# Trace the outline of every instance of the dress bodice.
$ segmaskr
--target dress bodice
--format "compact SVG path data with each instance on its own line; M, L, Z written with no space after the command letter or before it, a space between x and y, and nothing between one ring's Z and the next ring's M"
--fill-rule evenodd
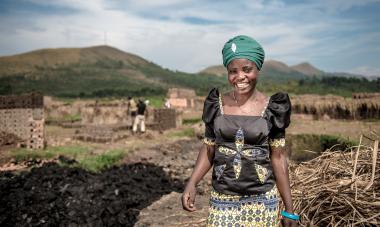
M269 140L281 138L285 137L285 128L290 125L291 104L287 94L280 92L270 96L265 108L260 116L228 115L223 113L222 99L218 89L214 88L210 92L205 101L202 118L205 123L206 128L205 133L205 139L215 146L215 156L213 162L214 166L213 171L213 185L214 189L222 193L229 194L251 194L267 192L273 188L275 181L269 156L270 152Z

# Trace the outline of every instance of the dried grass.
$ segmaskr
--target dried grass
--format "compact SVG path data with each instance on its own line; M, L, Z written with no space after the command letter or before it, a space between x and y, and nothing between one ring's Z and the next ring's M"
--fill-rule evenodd
M378 194L380 191L380 161L378 157L379 137L372 139L365 136L361 136L360 144L345 151L334 151L328 150L318 157L309 161L300 164L296 166L291 165L292 191L294 202L295 210L300 214L301 218L300 226L378 226L380 223L380 198ZM361 142L363 138L371 141L370 145L366 145Z
M367 94L362 94L357 98L345 98L338 96L328 95L324 96L312 95L299 95L292 98L292 108L295 113L307 114L311 114L317 119L323 118L327 116L330 118L339 119L380 119L380 96Z

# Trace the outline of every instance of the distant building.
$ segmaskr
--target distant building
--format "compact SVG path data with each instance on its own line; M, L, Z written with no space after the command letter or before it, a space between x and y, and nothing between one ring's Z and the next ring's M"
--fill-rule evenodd
M183 110L188 110L192 109L193 110L197 110L202 109L203 105L203 99L196 96L196 95L195 91L191 89L175 88L170 88L168 91L167 95L170 106L172 108Z

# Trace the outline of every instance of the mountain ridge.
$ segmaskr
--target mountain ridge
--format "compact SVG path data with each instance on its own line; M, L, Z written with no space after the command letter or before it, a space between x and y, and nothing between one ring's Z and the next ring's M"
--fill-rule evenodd
M55 67L61 65L65 65L79 63L94 63L105 58L121 61L126 64L147 64L148 61L137 55L131 53L125 52L113 47L104 45L98 45L100 46L95 46L79 48L52 48L40 49L10 56L0 56L0 76L3 74L17 73L34 70L37 67Z
M263 75L276 73L277 74L297 74L299 78L301 74L306 77L307 76L315 75L319 76L323 74L322 71L317 69L309 63L302 63L298 65L293 66L289 66L283 62L271 59L265 61L261 70L261 74L263 74ZM223 65L214 65L206 68L198 72L201 73L220 76L227 75L227 71ZM317 71L322 73L314 74L312 73Z
M324 72L323 71L319 69L307 62L302 62L296 65L290 66L290 68L306 75L311 76L318 76L324 74Z
M0 57L0 95L7 94L16 94L34 91L43 92L44 94L61 97L118 97L146 95L165 95L169 87L173 87L194 89L198 95L205 95L213 87L218 87L222 89L228 89L228 82L225 77L227 71L221 65L210 68L214 71L204 70L199 73L188 73L166 69L137 55L108 46L96 46L81 48L57 48L36 50L21 54ZM335 78L333 73L331 78L327 78L330 74L318 76L310 76L298 71L285 63L274 60L266 60L260 74L260 81L258 88L268 93L279 91L286 91L294 93L315 93L322 94L326 92L348 96L353 92L373 91L378 92L378 84L380 80L372 84L364 80ZM301 69L316 70L312 65L303 63Z

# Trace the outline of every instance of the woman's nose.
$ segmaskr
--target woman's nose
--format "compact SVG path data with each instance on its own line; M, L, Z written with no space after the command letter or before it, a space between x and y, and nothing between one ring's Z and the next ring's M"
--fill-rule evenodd
M240 79L244 79L246 76L244 72L243 71L239 71L241 72L238 72L238 74L237 78Z

